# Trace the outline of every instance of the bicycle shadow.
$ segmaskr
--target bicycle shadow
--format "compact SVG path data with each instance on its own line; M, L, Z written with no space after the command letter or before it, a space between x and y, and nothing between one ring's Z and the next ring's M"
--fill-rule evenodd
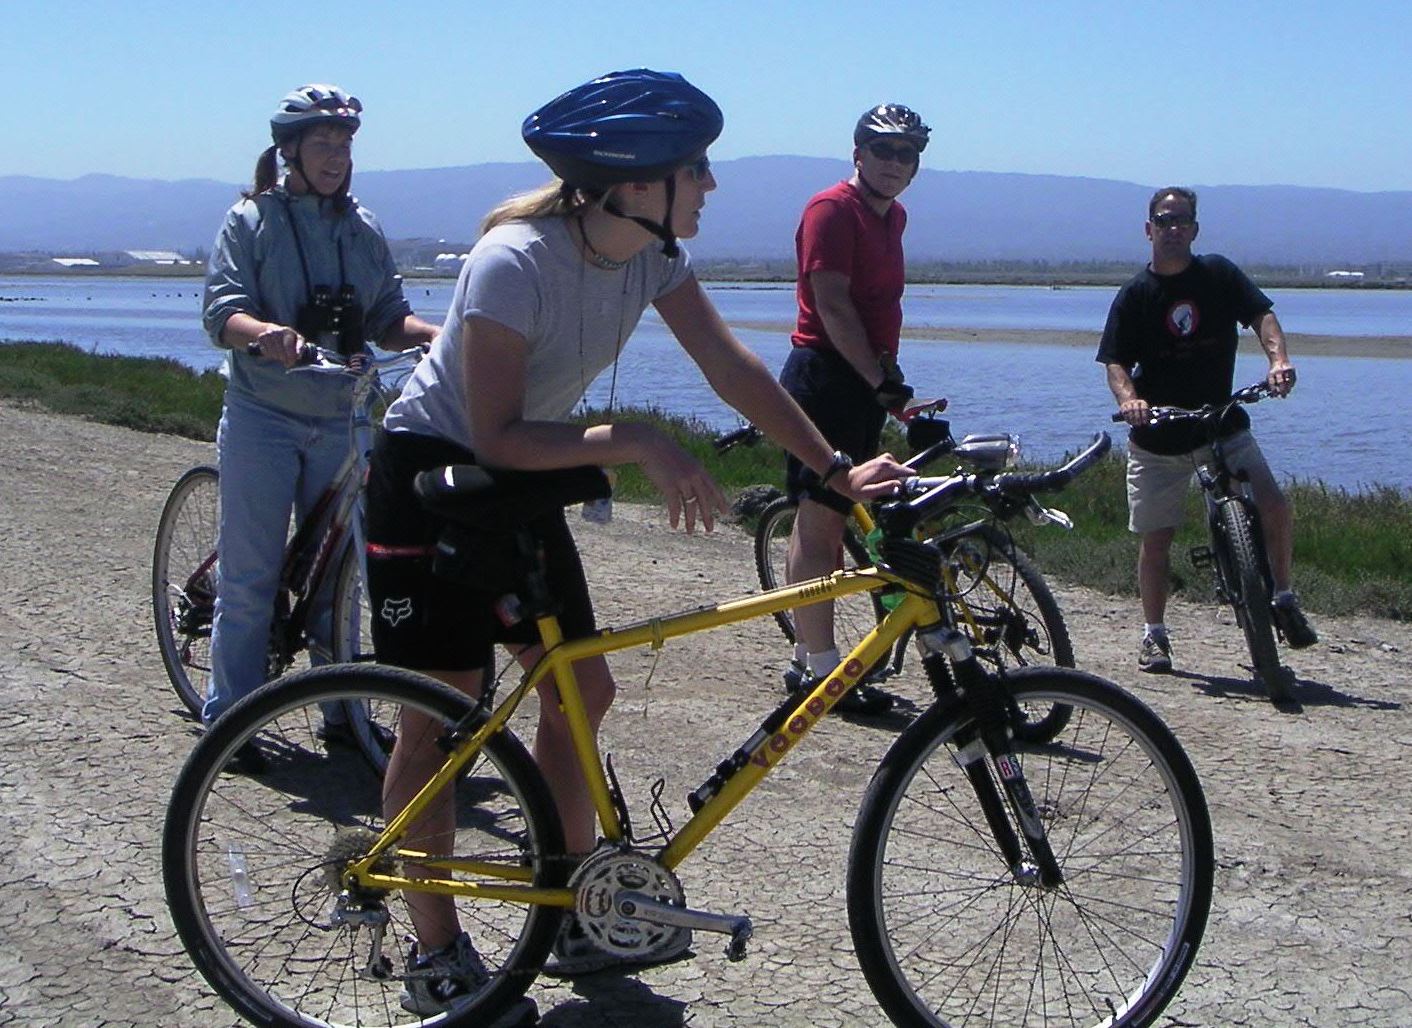
M1373 710L1401 710L1402 704L1395 701L1374 699L1353 694L1319 680L1299 677L1286 666L1287 686L1292 696L1287 700L1275 702L1270 701L1263 685L1256 679L1206 674L1190 671L1173 670L1167 673L1167 677L1188 680L1205 694L1214 698L1228 698L1247 699L1270 704L1283 713L1301 714L1307 706L1350 709L1361 708Z
M629 1015L631 1024L639 1028L677 1028L686 1024L687 1002L657 994L647 985L629 973L604 973L576 978L571 985L576 998L561 1002L550 1009L542 1011L538 1024L544 1028L579 1028L604 1024L604 1010Z

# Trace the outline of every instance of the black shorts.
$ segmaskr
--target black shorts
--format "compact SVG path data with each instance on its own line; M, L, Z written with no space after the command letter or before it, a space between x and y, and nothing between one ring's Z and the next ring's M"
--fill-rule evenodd
M780 376L780 383L816 426L830 446L847 454L857 464L876 457L887 412L877 403L874 390L837 352L796 346L788 357ZM788 494L796 502L805 495L844 515L851 511L852 502L829 487L818 488L816 477L796 458L791 455L787 458L786 479Z
M448 441L412 433L379 431L374 447L367 488L368 589L375 651L379 661L412 669L458 671L488 667L494 643L529 644L540 641L534 622L528 620L505 626L496 610L506 591L453 581L433 573L434 546L450 523L423 509L412 488L418 472L452 464L475 463L472 453ZM580 638L595 631L594 615L580 558L561 509L528 524L544 553L550 592L561 604L558 616L566 639ZM475 533L458 525L456 529L475 543L482 539L490 554L512 547L512 537L490 532Z

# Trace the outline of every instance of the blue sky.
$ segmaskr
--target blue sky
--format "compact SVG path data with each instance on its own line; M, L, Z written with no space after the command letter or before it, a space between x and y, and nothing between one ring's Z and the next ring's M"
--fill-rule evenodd
M1114 178L1146 184L1283 183L1371 191L1412 189L1412 12L1403 3L1209 0L1174 3L837 2L833 0L617 4L468 2L210 3L1 0L7 94L0 115L0 174L69 178L96 171L143 178L248 180L278 98L303 81L335 81L362 97L367 109L354 157L363 169L433 167L527 158L517 130L523 116L564 89L602 72L640 65L681 72L716 98L726 113L726 131L712 153L718 159L777 153L847 157L852 123L869 104L889 99L916 107L934 128L928 167Z

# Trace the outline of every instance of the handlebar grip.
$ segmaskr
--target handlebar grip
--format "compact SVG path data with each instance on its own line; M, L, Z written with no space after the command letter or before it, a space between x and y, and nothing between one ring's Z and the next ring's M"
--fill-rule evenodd
M1061 489L1100 459L1111 447L1112 441L1107 431L1096 434L1090 445L1061 467L1038 473L1008 473L997 476L992 483L994 490L1007 495L1024 494L1055 491Z
M1115 412L1110 415L1110 421L1117 423L1121 423L1125 421L1124 417L1121 412Z
M312 343L304 342L300 344L298 364L304 365L317 363L319 356L318 348ZM246 343L245 350L248 355L255 357L263 357L263 349L257 340Z
M716 438L712 443L717 453L723 453L739 444L752 445L760 440L762 434L760 429L753 425L747 425Z

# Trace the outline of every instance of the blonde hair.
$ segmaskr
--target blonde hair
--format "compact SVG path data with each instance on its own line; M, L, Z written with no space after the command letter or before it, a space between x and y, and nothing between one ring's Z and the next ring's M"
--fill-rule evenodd
M487 213L480 225L481 235L500 225L508 222L547 217L569 217L603 203L607 194L573 187L556 178L550 182L534 190L509 197Z

